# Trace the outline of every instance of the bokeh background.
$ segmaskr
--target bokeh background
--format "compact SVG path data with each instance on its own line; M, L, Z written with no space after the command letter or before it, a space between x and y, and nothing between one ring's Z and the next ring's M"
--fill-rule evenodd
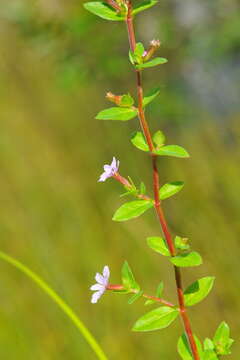
M179 320L166 330L146 334L132 333L130 329L135 320L147 310L140 301L130 307L125 296L106 294L97 305L91 305L89 287L93 282L94 274L107 264L111 267L111 281L119 284L121 265L126 258L132 267L138 281L148 293L153 293L160 279L165 282L165 295L172 301L176 300L172 269L166 260L146 247L145 237L161 234L154 213L150 212L138 219L123 223L112 223L111 216L124 200L119 198L122 190L112 179L103 184L96 183L104 164L111 161L113 155L120 159L122 175L129 175L138 183L143 180L151 194L151 175L149 159L130 144L130 134L139 127L136 119L125 123L98 121L94 119L97 112L109 106L104 97L107 91L135 94L135 77L127 57L128 45L124 24L107 22L87 13L83 8L81 0L1 0L0 15L0 184L1 212L0 221L1 249L25 263L42 276L76 311L100 342L111 360L178 359L175 343L183 330ZM159 161L161 182L182 180L186 183L184 190L174 198L167 200L164 205L172 233L189 237L195 249L203 255L205 265L184 271L184 282L186 286L200 276L215 275L216 279L214 290L204 302L189 310L195 331L200 338L212 336L220 321L225 320L230 324L235 342L231 359L239 360L240 249L239 245L240 227L240 135L239 118L240 8L238 0L162 0L157 6L139 15L136 21L137 36L147 45L153 37L162 40L161 56L169 58L168 64L146 72L144 76L145 90L157 85L161 87L161 95L146 111L153 130L161 129L167 134L168 142L185 146L192 156L189 160L166 158ZM26 278L8 265L0 263L0 358L5 360L59 360L96 359L94 354L71 323L42 292Z

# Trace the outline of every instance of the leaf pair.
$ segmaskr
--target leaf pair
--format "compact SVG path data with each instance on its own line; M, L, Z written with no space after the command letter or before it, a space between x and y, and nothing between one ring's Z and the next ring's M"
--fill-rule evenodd
M127 9L123 10L122 13L118 14L114 9L105 2L101 1L95 1L93 2L89 2L84 4L85 9L94 14L106 20L113 21L124 21L126 18ZM147 9L152 7L153 6L157 3L157 0L145 0L139 4L133 9L132 14L134 15Z
M156 148L153 152L155 154L161 156L169 156L183 158L188 158L189 156L188 152L182 147L177 145L167 145L165 146L161 146ZM143 132L135 132L132 137L131 140L132 144L139 149L143 151L148 152L150 151L149 147L142 133Z

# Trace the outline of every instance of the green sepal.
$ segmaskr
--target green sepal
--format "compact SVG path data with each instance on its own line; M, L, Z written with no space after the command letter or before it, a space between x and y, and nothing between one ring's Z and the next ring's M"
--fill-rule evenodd
M151 305L155 303L156 303L156 301L149 299L145 301L144 305L146 306Z
M141 290L137 292L137 293L130 297L129 301L128 299L128 304L130 305L132 304L137 300L143 295L143 291Z
M162 329L167 327L176 319L179 314L179 312L177 309L165 306L163 306L155 309L147 313L137 320L137 321L134 325L132 330L135 331L152 331Z
M139 192L142 196L143 195L146 193L146 187L143 181L142 183L141 181L140 186Z
M171 256L170 252L164 239L160 237L148 237L147 240L148 246L153 250L165 256Z
M191 349L190 350L188 339L186 334L184 333L179 339L178 341L177 348L179 354L183 360L193 360ZM202 345L200 341L195 334L194 337L198 351L200 358L201 359L202 359L203 353Z
M136 200L134 201L128 202L122 205L115 213L112 220L120 222L135 218L139 216L154 206L154 204L152 200Z
M189 267L198 266L202 264L202 259L199 253L195 252L192 252L188 253L180 254L174 257L171 257L170 260L175 266L182 267Z
M88 2L83 4L84 8L95 15L96 15L106 20L115 21L124 21L126 16L124 16L119 14L105 2L101 1L96 1L92 2Z
M133 290L139 291L141 289L135 279L131 269L127 261L125 261L122 267L122 283L124 287L125 290L129 292Z
M188 152L182 147L177 145L165 145L167 146L163 146L158 149L154 150L154 152L156 155L163 156L171 156L181 158L188 158L189 156Z
M136 132L132 135L131 140L132 144L139 149L143 151L147 152L149 151L149 147L147 143L146 142L144 135L143 136L142 132Z
M164 288L164 284L163 281L161 281L158 286L156 292L156 296L160 298L162 297L163 292Z
M200 302L201 301L208 295L212 288L214 283L215 277L205 277L198 280L193 283L184 291L184 295L185 305L188 306L192 306Z
M213 350L205 350L203 354L203 357L200 359L205 360L219 360L219 359L215 351Z
M205 338L204 343L204 350L214 350L214 345L213 341L209 338Z
M136 45L134 52L130 50L129 53L129 58L131 63L135 66L142 63L143 61L143 55L145 50L143 44L141 42L137 42Z
M183 238L179 236L176 236L174 240L175 246L178 250L189 250L190 246L188 243L188 238Z
M145 0L143 1L134 7L133 11L132 12L133 16L134 15L145 10L150 8L156 4L157 4L158 1L156 0Z
M119 107L113 107L101 111L97 114L96 119L103 120L114 120L127 121L137 116L138 112L138 109Z
M130 107L134 105L134 100L130 94L126 94L122 95L122 96L119 106L122 107Z
M164 200L176 194L181 191L181 190L184 186L184 182L180 181L175 181L177 182L170 182L165 184L160 188L159 193L160 200Z
M213 338L213 342L215 346L215 350L218 355L226 355L231 354L230 348L234 341L234 340L230 338L230 330L228 325L226 322L222 322L217 329Z
M144 107L150 103L158 96L160 92L160 88L155 88L153 89L148 92L147 93L144 97L143 100L143 107ZM153 139L154 141L154 136Z
M160 147L164 145L166 139L165 136L162 131L158 130L153 136L153 140L157 147Z
M144 63L138 64L136 66L137 69L141 70L147 68L153 67L159 65L167 63L168 60L164 58L157 57L155 58L154 59Z

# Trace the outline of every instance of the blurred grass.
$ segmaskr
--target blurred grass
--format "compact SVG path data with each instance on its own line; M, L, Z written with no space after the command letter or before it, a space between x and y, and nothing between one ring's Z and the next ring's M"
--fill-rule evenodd
M122 175L129 175L136 181L144 180L151 192L151 177L149 159L132 147L129 141L130 133L138 127L137 120L124 124L98 121L93 119L97 112L108 105L104 99L104 92L110 90L121 93L129 89L134 93L134 78L126 58L127 53L126 32L121 25L111 24L95 19L81 10L81 2L55 3L24 1L25 7L14 11L4 7L1 24L0 89L1 128L0 135L0 179L2 204L0 217L1 249L21 260L42 276L76 311L94 333L111 359L177 359L175 343L182 330L180 322L176 322L171 328L150 334L137 334L130 331L132 324L146 310L140 302L130 308L125 297L108 294L97 306L91 305L89 287L93 282L93 275L106 264L110 265L112 282L119 282L121 264L126 258L133 268L138 280L146 290L152 294L160 279L164 281L168 298L175 302L175 293L172 270L167 261L152 253L147 247L145 241L146 236L160 234L153 211L139 219L121 224L111 222L111 215L123 201L118 197L122 189L111 180L104 184L96 184L103 164L110 161L113 155L120 159ZM146 88L156 85L156 79L162 85L161 96L152 106L151 126L154 130L160 128L164 130L170 143L178 143L186 147L191 155L190 160L161 159L159 163L162 181L185 180L186 188L174 199L169 200L164 204L173 234L189 236L195 249L200 251L204 258L204 266L184 271L185 285L200 276L213 275L217 278L214 290L204 302L190 310L194 330L201 338L212 335L220 321L225 320L231 325L233 337L236 341L231 359L237 360L240 351L239 338L239 278L240 146L239 109L229 105L228 111L220 112L222 104L227 104L227 95L214 103L211 109L200 98L197 90L189 86L182 69L187 67L189 79L191 71L189 65L204 43L202 58L208 58L214 65L234 58L239 45L230 19L238 2L228 2L229 15L223 13L227 2L216 4L216 20L210 28L198 25L193 28L200 45L196 46L196 38L176 22L174 2L163 1L162 6L148 12L142 24L138 21L138 30L147 41L158 34L164 41L163 54L167 53L169 64L145 77ZM72 325L46 297L19 273L1 263L0 358L10 360L17 359L55 360L95 359L94 355ZM216 39L222 40L222 51L217 56L212 47ZM218 88L218 83L212 83L210 70L210 88ZM225 34L219 23L224 20ZM226 37L229 30L232 34L227 43Z

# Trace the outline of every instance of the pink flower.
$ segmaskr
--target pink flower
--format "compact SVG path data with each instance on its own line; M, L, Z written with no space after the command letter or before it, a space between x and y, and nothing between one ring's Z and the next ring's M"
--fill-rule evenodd
M91 303L96 303L106 290L107 288L110 275L110 271L108 266L104 266L102 275L98 273L96 274L95 279L98 282L90 287L91 291L95 291L92 296L91 301Z
M113 159L111 165L104 165L104 171L101 175L98 181L100 182L104 182L106 179L111 177L115 175L114 174L118 172L118 170L120 162L115 159L117 158L113 157Z

